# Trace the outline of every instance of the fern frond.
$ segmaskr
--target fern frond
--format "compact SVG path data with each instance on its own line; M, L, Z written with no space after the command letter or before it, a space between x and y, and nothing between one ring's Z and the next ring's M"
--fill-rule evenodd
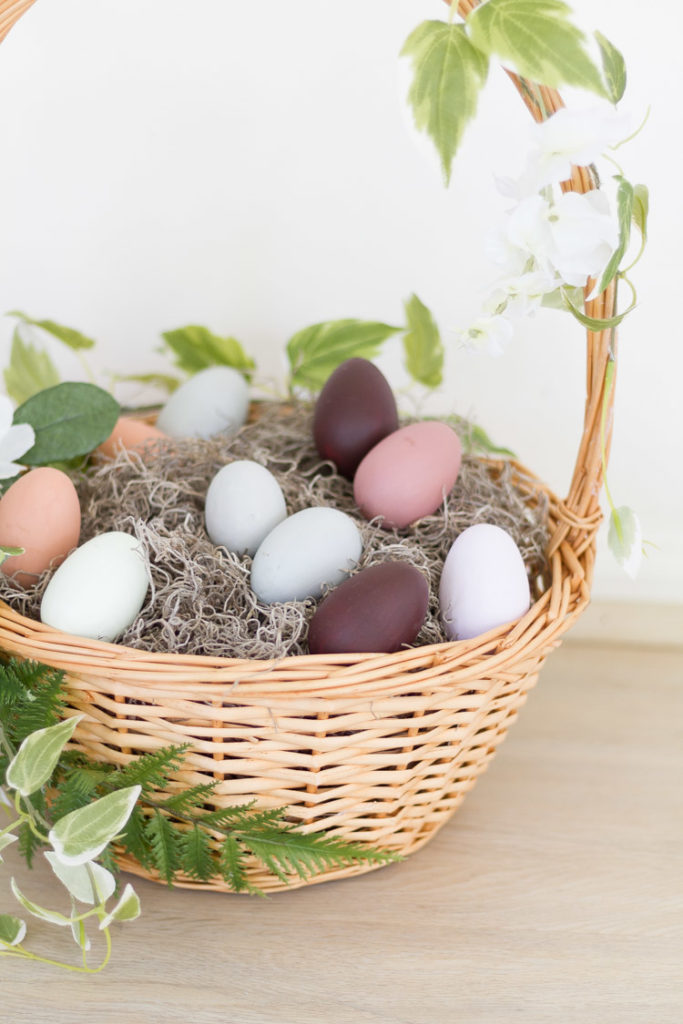
M145 868L149 869L155 864L149 840L145 832L146 819L137 803L129 818L121 839L121 844L124 850L128 853Z
M318 833L303 834L290 827L280 828L261 828L248 832L236 833L236 837L281 880L287 881L287 873L294 873L303 879L329 868L344 867L357 863L385 864L402 859L399 855L391 851L371 847Z
M211 852L208 833L200 826L196 825L183 833L179 844L180 850L180 865L183 871L189 876L200 881L208 881L216 872L216 865Z
M59 721L64 709L63 690L64 673L51 667L35 662L12 659L0 667L0 719L6 728L11 742L17 747L30 733L54 724Z
M215 793L217 782L200 784L178 791L158 802L157 806L178 814L182 814L202 808L206 800Z
M144 829L146 837L149 841L155 867L161 877L171 887L176 872L180 865L180 842L181 836L178 829L159 811L155 811L153 815L147 821Z
M106 783L106 788L119 789L136 785L141 785L143 794L166 786L168 774L179 770L188 744L175 746L171 745L149 753L139 756L111 775Z
M223 879L230 887L235 892L247 891L255 895L263 895L262 891L249 882L244 862L246 858L246 851L233 836L227 836L222 843L218 863L219 872Z
M54 823L66 814L83 807L96 798L97 787L104 775L92 773L87 769L77 767L60 780L50 806L50 817Z
M242 826L249 828L261 825L272 825L282 821L286 812L286 808L278 808L262 810L253 810L256 801L254 800L244 805L228 807L205 813L201 817L201 823L208 828L220 828L224 826L231 826L235 828Z

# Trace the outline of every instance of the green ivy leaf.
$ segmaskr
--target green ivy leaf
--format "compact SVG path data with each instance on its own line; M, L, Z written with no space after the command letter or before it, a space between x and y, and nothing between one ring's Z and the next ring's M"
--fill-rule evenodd
M467 25L473 45L490 57L496 56L505 62L510 62L521 76L535 82L553 87L565 84L584 88L603 96L607 95L601 75L585 48L585 35L569 20L570 8L561 0L488 0L469 15Z
M3 371L6 392L19 405L40 391L57 385L60 380L59 374L48 353L40 350L22 339L19 328L14 329L9 365Z
M6 784L26 797L40 789L52 776L63 749L72 737L76 727L83 716L79 715L65 720L57 724L31 733L22 743L7 769L5 779Z
M24 323L41 328L49 333L72 349L76 350L89 349L95 346L95 341L72 328L61 325L51 320L36 320L19 311L12 311L6 315L17 317Z
M443 377L444 351L439 331L430 311L414 293L405 305L408 328L403 339L406 369L414 380L430 388L435 388L441 385Z
M26 932L26 925L24 921L11 915L5 914L0 914L0 943L10 946L15 946L20 944L24 939Z
M53 911L36 904L23 895L14 878L10 878L10 886L14 896L24 908L32 915L43 921L63 927L68 927L71 923L71 918L67 917L59 912Z
M608 532L608 545L619 564L631 578L635 578L640 564L642 553L642 535L639 521L632 509L626 506L612 509Z
M182 370L191 375L211 366L218 365L228 366L240 371L249 378L249 372L255 368L255 362L247 356L241 344L233 337L221 337L202 326L191 325L186 327L162 333L163 339L173 354L176 365Z
M75 382L65 382L34 395L15 410L13 423L29 423L34 429L36 436L35 444L22 458L22 463L31 466L39 466L63 461L91 452L110 435L120 414L120 407L113 397L102 389L92 384Z
M618 175L614 178L618 181L617 196L617 210L619 229L619 239L618 244L603 272L599 281L594 290L595 295L601 294L617 274L623 257L629 244L634 200L634 188L623 176Z
M0 566L9 557L17 556L24 553L25 549L18 547L0 545Z
M73 897L81 902L92 905L105 903L114 893L116 886L116 881L113 875L101 865L93 862L76 865L63 863L54 852L50 851L44 854L54 873Z
M649 210L649 192L647 186L640 184L634 185L633 208L633 221L641 234L644 242L647 240L647 225Z
M468 440L470 449L497 455L513 458L517 457L514 451L508 448L501 446L495 444L484 429L477 425L472 425L469 431L469 435Z
M79 865L96 858L114 837L122 831L133 809L141 791L140 785L119 790L100 798L87 806L71 812L58 820L49 833L49 840L61 862L68 865Z
M413 58L413 79L408 96L417 129L426 132L432 139L440 156L447 185L450 179L452 162L468 123L476 112L479 94L488 74L488 57L472 44L462 24L449 24L439 20L428 20L420 24L410 35L402 48L401 55Z
M170 394L177 389L180 383L180 378L172 375L159 373L145 373L143 374L138 374L116 375L115 380L118 382L129 382L158 387Z
M302 387L314 392L320 390L332 372L343 362L352 357L363 357L369 359L377 355L386 339L402 329L385 323L348 319L315 324L296 333L286 345L291 371L291 385Z
M599 47L608 96L612 103L617 104L621 99L625 91L627 78L625 61L620 51L600 32L596 31L594 35Z
M593 318L582 312L571 300L565 289L562 289L566 305L566 307L579 322L591 331L598 332L617 326L622 322L626 315L632 311L636 304L634 300L627 310L612 317L603 319Z
M139 917L141 912L140 901L135 891L130 883L127 883L121 896L115 907L106 917L102 919L99 925L100 931L106 928L115 920L121 922L125 922L134 920Z

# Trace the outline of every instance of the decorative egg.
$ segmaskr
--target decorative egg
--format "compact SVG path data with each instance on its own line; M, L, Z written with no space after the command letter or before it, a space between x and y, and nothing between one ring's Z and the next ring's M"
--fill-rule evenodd
M367 520L381 517L380 526L402 528L436 511L443 502L455 484L461 463L461 443L456 433L447 424L437 421L422 421L402 428L387 436L368 452L358 467L354 480L354 494L356 502Z
M235 433L246 421L249 406L248 385L243 375L235 369L225 366L212 366L196 373L177 388L169 398L157 417L157 428L170 437L195 437L207 439L221 433Z
M207 491L205 507L205 519L207 532L214 544L221 545L238 554L246 553L253 555L261 543L276 525L286 519L287 511L284 496L276 479L265 467L251 460L238 460L225 466L215 475Z
M530 588L522 556L514 540L506 530L491 524L476 524L467 528L456 538L445 560L441 578L439 595L442 621L448 637L453 640L469 639L517 619L528 611L530 604Z
M112 531L96 536L71 553L55 573L44 592L41 607L41 618L43 622L63 632L88 638L109 641L116 639L135 619L143 605L149 585L148 574L140 542L133 536L122 532Z
M352 480L357 467L368 451L389 434L398 429L398 415L394 395L385 377L373 363L363 358L350 358L336 368L325 384L315 404L313 424L313 434L316 447L321 456L334 462L340 474Z
M58 565L79 542L81 523L80 502L75 488L69 477L60 470L49 467L40 467L30 470L10 486L0 501L0 544L24 549L24 554L8 557L0 566L1 571L12 577L23 587L29 587L50 565Z
M420 571L409 563L394 561L367 567L345 581L327 595L316 610L309 626L308 640L310 652L314 654L361 652L394 652L415 640L424 622L429 600L429 584Z
M362 550L362 539L359 529L350 517L339 510L327 507L314 507L302 510L288 517L271 531L259 546L252 563L251 586L257 597L267 604L319 597L325 585L333 587L340 583L356 565Z
M143 451L145 447L166 436L160 429L143 421L130 417L120 417L117 421L111 435L96 449L97 453L112 458L123 448L127 450Z

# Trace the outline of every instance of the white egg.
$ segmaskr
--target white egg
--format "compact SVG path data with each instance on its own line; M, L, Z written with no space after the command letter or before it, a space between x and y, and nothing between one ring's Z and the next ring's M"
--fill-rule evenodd
M252 564L251 585L258 598L266 603L283 602L321 596L324 585L332 587L340 583L356 565L363 549L360 530L349 516L338 510L326 507L306 508L290 516L273 529L258 548Z
M156 425L159 430L171 437L195 437L207 439L221 433L235 433L246 421L249 403L248 386L244 376L236 370L225 366L213 366L198 372L178 387L169 398L159 414Z
M208 488L205 505L205 520L207 532L214 544L221 545L238 554L246 553L253 555L263 540L272 529L286 518L287 512L284 496L276 479L265 467L251 460L238 460L225 466L215 475Z
M93 639L112 641L134 621L144 602L149 584L148 574L140 542L134 537L123 532L113 531L98 535L72 552L55 572L44 593L41 605L41 618L43 622L63 632Z
M439 596L442 621L448 637L453 640L469 639L522 616L530 607L530 588L522 556L514 540L503 528L490 524L476 524L464 530L453 543L445 561L441 577Z

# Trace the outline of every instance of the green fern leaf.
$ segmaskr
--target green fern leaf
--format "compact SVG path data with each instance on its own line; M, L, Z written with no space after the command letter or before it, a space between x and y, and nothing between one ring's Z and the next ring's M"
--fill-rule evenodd
M121 839L121 844L124 850L128 853L145 868L149 869L154 866L154 860L149 839L145 833L146 820L138 804L136 805L129 818Z
M147 820L144 831L150 843L154 866L162 879L172 886L174 876L180 865L180 847L181 835L178 829L159 811L155 811L152 817Z
M180 866L187 875L200 881L206 881L216 873L216 866L210 849L208 832L196 825L183 833L180 843Z
M246 851L242 848L234 837L229 836L224 839L222 844L218 862L218 869L223 879L234 892L246 891L258 895L263 895L262 891L252 885L248 880L244 863L246 856Z
M214 782L197 785L180 791L164 799L159 806L177 814L183 814L202 808L206 800L214 794L218 782Z
M273 825L282 821L287 809L280 808L269 809L257 811L253 809L255 801L251 801L249 804L224 808L212 812L208 812L199 819L202 825L207 828L220 828L224 826L231 826L236 829L242 826L248 829L262 825Z
M180 746L168 746L136 758L112 775L108 781L108 786L114 790L136 785L142 786L143 796L153 790L164 788L168 781L168 775L178 770L182 763L184 753L188 748L188 744Z

